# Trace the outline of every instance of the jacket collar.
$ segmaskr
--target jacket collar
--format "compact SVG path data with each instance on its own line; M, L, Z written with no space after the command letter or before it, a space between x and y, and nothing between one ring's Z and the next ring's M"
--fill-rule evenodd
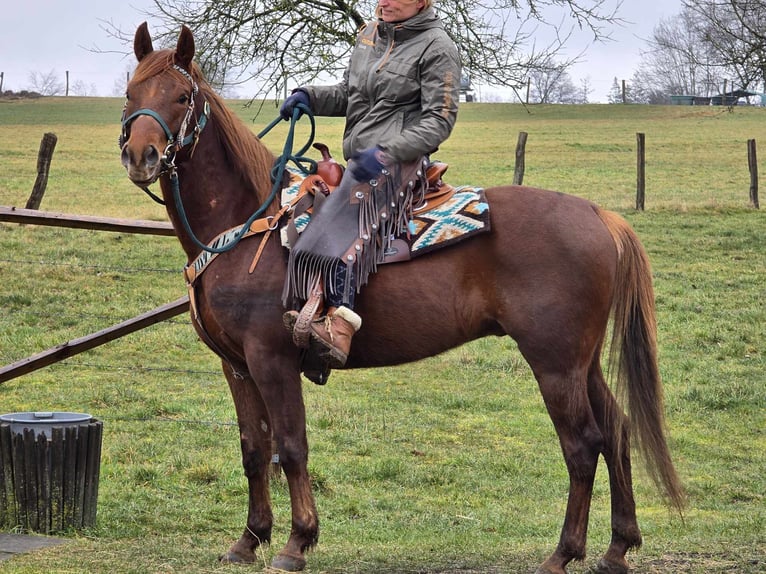
M442 28L443 25L432 6L420 12L414 16L406 20L399 22L388 22L378 19L377 24L378 31L382 36L391 35L396 32L397 34L406 33L416 33L433 28Z

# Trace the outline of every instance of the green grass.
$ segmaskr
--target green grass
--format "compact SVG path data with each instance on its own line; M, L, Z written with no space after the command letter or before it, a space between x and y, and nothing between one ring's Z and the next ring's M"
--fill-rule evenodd
M652 260L658 309L660 364L665 387L671 449L690 498L683 521L666 509L646 476L636 473L636 496L645 547L628 555L637 572L762 572L766 566L766 353L766 220L762 212L748 208L747 140L761 134L764 110L631 106L522 106L463 105L458 126L438 156L451 164L446 180L488 186L509 181L518 131L528 131L525 183L580 194L624 214L640 235ZM320 545L309 557L309 573L531 573L556 544L566 502L567 476L557 441L531 374L511 340L489 338L409 366L334 373L326 388L305 383L311 472L321 523ZM288 492L283 479L273 480L274 544L254 567L221 566L217 560L244 528L247 497L233 407L216 359L197 339L185 317L178 317L0 386L0 411L49 409L91 412L105 423L97 526L69 534L70 543L0 563L2 573L259 572L286 540L290 526ZM185 258L175 239L6 224L0 224L0 364L6 364L169 302L185 293L180 271ZM162 220L165 213L128 182L119 163L117 143L121 100L61 98L0 104L0 205L23 205L34 183L37 147L44 131L59 136L43 210ZM584 573L605 549L609 538L608 482L600 467L591 514L588 561L569 570ZM647 212L634 212L636 131L647 137ZM252 121L257 110L231 103L256 133L276 115L270 104ZM318 138L338 151L342 121L320 118ZM266 140L273 150L281 149L284 128L280 125Z

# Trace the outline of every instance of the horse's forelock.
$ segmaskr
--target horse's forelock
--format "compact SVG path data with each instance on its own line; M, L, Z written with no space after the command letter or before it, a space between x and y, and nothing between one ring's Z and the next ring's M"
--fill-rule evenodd
M159 50L147 54L139 63L135 70L131 82L139 84L166 71L173 69L173 52L170 50ZM184 77L178 72L173 70L177 74L180 81Z
M185 88L190 87L188 76L177 69L174 62L174 52L171 50L161 50L147 54L136 67L132 81L134 83L139 84L154 77L167 72L176 82ZM193 62L189 73L196 83L205 83L205 80L197 64Z

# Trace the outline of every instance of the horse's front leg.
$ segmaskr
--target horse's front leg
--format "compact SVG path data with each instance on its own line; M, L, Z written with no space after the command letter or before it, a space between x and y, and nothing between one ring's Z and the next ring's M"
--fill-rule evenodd
M223 370L230 388L236 411L239 426L243 468L248 481L249 501L248 516L245 530L240 538L220 559L224 562L241 562L250 563L255 560L255 550L261 545L270 542L273 519L270 501L269 486L269 472L271 457L271 426L269 416L259 390L249 374L241 370L234 370L228 363L223 362Z
M291 501L292 521L291 533L286 545L273 560L272 567L286 571L301 571L306 565L305 552L317 544L319 533L319 521L308 472L308 444L306 434L306 422L300 374L297 368L297 360L281 360L273 355L268 361L260 357L251 368L270 415L273 435L276 442L281 465L287 479Z

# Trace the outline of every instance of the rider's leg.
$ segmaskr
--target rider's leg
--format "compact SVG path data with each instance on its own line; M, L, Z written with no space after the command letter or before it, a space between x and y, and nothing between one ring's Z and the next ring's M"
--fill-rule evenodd
M333 277L328 278L333 284L325 286L325 299L327 307L326 315L312 323L312 338L320 344L319 354L331 368L338 368L345 365L351 345L351 340L355 332L361 327L362 319L353 309L356 291L353 270L352 266L338 265Z

